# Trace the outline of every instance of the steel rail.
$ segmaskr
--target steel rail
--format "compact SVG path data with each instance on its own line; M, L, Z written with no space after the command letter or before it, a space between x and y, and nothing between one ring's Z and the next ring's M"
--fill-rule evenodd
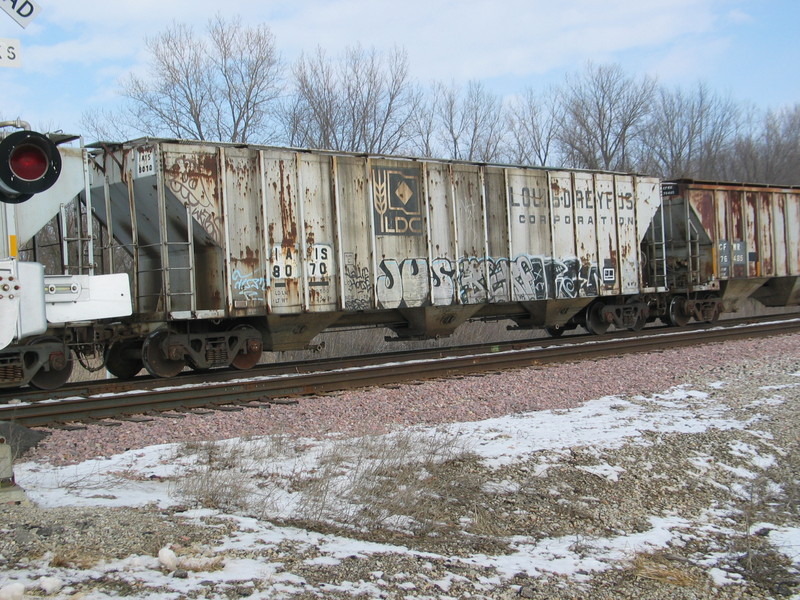
M237 371L233 380L228 372L225 381L210 381L211 374L206 373L203 383L185 383L179 380L155 380L159 385L148 390L128 390L117 393L104 393L70 397L42 402L21 402L17 404L0 406L0 420L10 420L28 426L45 426L60 423L98 419L118 419L149 412L188 411L193 409L247 404L268 405L281 398L324 393L340 390L490 371L506 370L559 361L565 362L719 342L735 339L785 334L800 331L800 318L750 325L718 326L696 330L657 329L632 335L592 337L590 342L583 337L563 338L556 343L548 339L533 347L504 349L500 344L478 352L446 356L447 349L437 349L432 357L420 358L418 353L406 353L405 360L383 359L376 363L375 356L364 359L370 363L312 371L263 375Z

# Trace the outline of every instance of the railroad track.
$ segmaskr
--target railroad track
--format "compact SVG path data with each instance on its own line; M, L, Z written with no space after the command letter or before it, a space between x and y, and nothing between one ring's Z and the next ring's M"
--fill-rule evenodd
M0 421L13 421L24 426L57 426L104 419L143 420L153 413L171 414L202 409L234 410L243 406L296 402L293 397L357 388L483 372L498 371L554 362L563 362L719 342L736 339L784 334L800 331L800 319L787 316L754 322L750 320L733 320L713 326L700 326L691 329L653 328L638 332L617 332L603 336L570 336L559 339L542 339L453 348L413 351L310 362L284 363L264 366L250 371L226 371L184 375L170 380L146 378L123 382L112 380L71 385L57 392L19 391L0 397Z

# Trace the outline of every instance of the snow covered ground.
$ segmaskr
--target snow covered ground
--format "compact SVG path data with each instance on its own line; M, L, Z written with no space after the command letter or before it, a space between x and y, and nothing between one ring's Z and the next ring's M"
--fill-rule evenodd
M503 598L635 597L651 590L654 597L732 598L793 597L800 561L800 497L795 497L797 408L800 397L800 359L786 357L782 364L730 369L726 378L680 384L657 394L598 397L575 408L521 413L478 421L409 428L387 435L356 439L333 435L321 439L275 436L229 440L215 444L161 444L63 467L27 461L15 465L16 479L42 514L68 506L111 524L122 508L209 530L208 538L173 539L146 552L117 557L111 549L93 564L54 559L62 551L52 544L39 556L14 557L12 543L26 532L47 539L21 506L0 511L0 531L8 542L0 547L0 599L16 597L24 585L26 597L83 598L401 598ZM387 515L387 496L410 503L452 506L423 527L424 516L410 509ZM105 523L106 537L97 532L97 544L114 546L116 536L139 535L137 531L116 532ZM780 572L755 574L754 557L781 564ZM457 495L460 482L474 493L468 503ZM406 479L390 480L402 471Z

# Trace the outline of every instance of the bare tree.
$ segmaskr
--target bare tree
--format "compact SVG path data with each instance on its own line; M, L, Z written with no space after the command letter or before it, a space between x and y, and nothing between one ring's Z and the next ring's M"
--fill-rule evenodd
M302 56L293 68L295 92L286 105L282 118L285 135L291 145L373 153L393 153L399 151L408 141L410 134L410 121L420 101L419 92L410 80L406 53L399 49L383 54L357 46L346 50L339 62L332 62L320 47L312 56Z
M92 109L83 112L80 120L81 130L85 137L93 141L112 142L121 142L135 136L136 132L126 125L126 116L119 111L115 111L107 109Z
M148 77L130 75L123 87L123 95L131 100L130 115L131 126L148 135L169 135L181 138L238 142L262 141L269 135L270 113L281 91L281 66L273 35L266 24L244 27L238 17L228 21L218 16L208 24L207 38L199 36L186 24L175 24L160 34L145 41L151 60Z
M568 166L580 168L623 170L630 169L635 146L640 141L656 88L655 80L647 77L635 78L627 76L619 65L596 65L590 62L584 72L573 76L568 76L560 97L564 112L558 135L560 147Z
M531 165L547 165L554 155L558 125L563 118L562 107L558 102L555 91L551 89L541 93L528 88L522 95L511 102L507 114L507 124L508 136L505 146L505 154L510 162Z
M795 185L800 183L800 103L795 106L776 111L769 111L753 119L751 127L738 137L729 155L723 177L734 180L786 185Z
M433 158L443 156L438 153L434 137L435 133L435 121L434 104L432 98L422 98L412 116L409 122L410 137L408 145L408 149L410 153L419 156Z
M739 108L733 101L712 93L707 86L701 83L688 93L680 89L670 90L661 87L657 93L647 132L643 137L642 152L639 163L640 170L667 178L718 178L722 160L734 140L741 122Z
M434 125L436 129L435 138L441 146L445 156L453 159L490 162L498 159L502 137L503 113L500 99L487 90L482 83L471 80L464 89L454 85L446 86L440 83L434 85Z

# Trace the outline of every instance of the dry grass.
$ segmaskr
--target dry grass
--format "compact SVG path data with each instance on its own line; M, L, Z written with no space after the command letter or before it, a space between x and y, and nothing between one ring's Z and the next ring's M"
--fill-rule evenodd
M686 565L670 557L660 554L637 554L634 559L631 568L632 575L639 578L682 587L693 587L699 583L696 577L687 571Z

